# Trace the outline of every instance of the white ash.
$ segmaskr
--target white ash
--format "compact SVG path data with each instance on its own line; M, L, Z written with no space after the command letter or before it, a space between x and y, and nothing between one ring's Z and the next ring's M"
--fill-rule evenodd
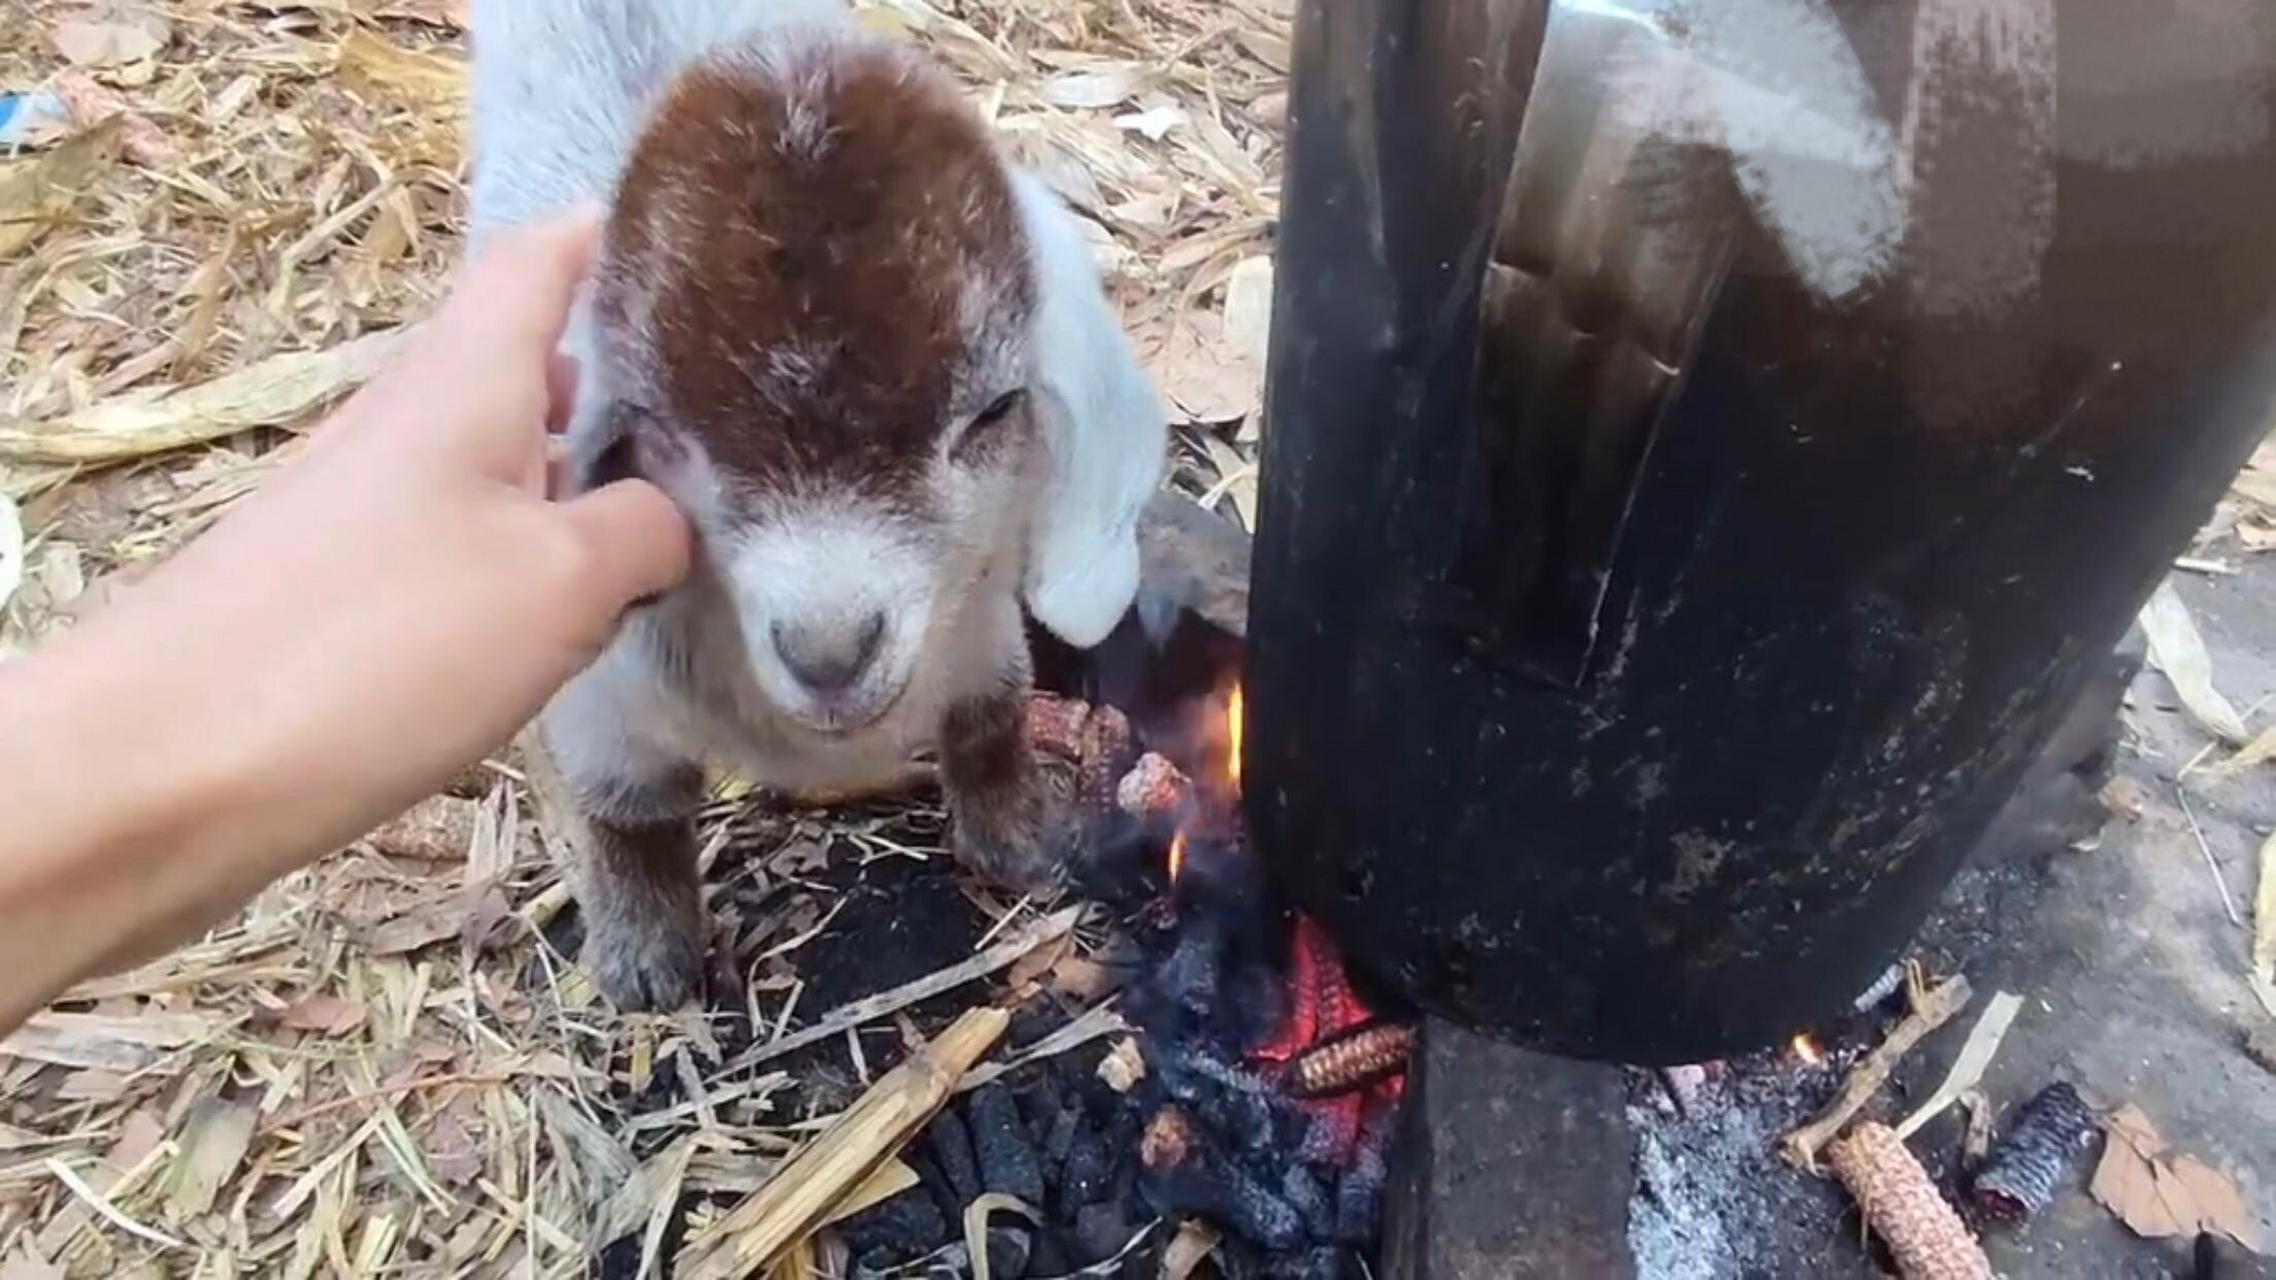
M1774 1153L1778 1138L1809 1117L1839 1083L1841 1063L1833 1061L1806 1068L1784 1054L1768 1053L1728 1062L1721 1075L1701 1081L1678 1110L1656 1073L1633 1073L1632 1103L1625 1113L1637 1143L1637 1177L1629 1208L1628 1240L1638 1280L1750 1280L1762 1276L1865 1277L1873 1274L1863 1255L1842 1232L1843 1201L1828 1183L1788 1167Z
M1629 1245L1638 1280L1674 1280L1678 1277L1738 1276L1739 1264L1716 1206L1696 1192L1690 1174L1644 1121L1637 1108L1629 1108L1629 1121L1638 1130L1638 1189L1631 1201L1628 1228Z

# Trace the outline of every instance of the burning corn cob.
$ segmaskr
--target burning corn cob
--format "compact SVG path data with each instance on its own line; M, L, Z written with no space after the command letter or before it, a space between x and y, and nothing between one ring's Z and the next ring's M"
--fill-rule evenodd
M1173 817L1183 808L1191 794L1191 781L1167 758L1155 752L1146 752L1118 782L1116 790L1116 805L1126 814L1134 818Z
M1027 738L1032 748L1073 768L1077 790L1088 813L1103 817L1116 801L1116 788L1132 747L1132 733L1126 716L1116 707L1042 693L1030 694L1026 717Z
M1404 1070L1415 1039L1415 1029L1409 1024L1386 1022L1363 1023L1295 1054L1284 1069L1284 1086L1291 1095L1300 1099L1325 1097L1356 1090Z

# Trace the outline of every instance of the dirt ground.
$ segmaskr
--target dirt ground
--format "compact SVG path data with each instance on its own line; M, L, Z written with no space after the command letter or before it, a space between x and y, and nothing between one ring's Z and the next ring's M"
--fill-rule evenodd
M2276 1236L2276 1074L2246 1056L2244 1037L2271 1022L2245 981L2259 851L2276 822L2276 774L2263 766L2225 779L2188 766L2210 739L2183 711L2167 677L2146 667L2128 693L2114 796L2140 810L2115 816L2093 848L1979 864L1954 888L1956 902L1993 889L2009 927L1992 931L1967 968L1977 992L2016 992L2025 1002L1982 1086L2002 1114L2053 1080L2068 1079L2097 1108L2134 1103L2155 1122L2171 1146L2229 1174L2260 1221L2263 1244ZM2091 1153L2053 1205L2021 1230L1985 1238L1994 1265L2007 1277L2191 1275L2187 1240L2150 1243L2137 1238L2086 1192ZM2220 689L2241 709L2276 695L2276 561L2247 560L2235 576L2180 575L2176 586L2203 633ZM1941 1079L1974 1016L1966 1012L1908 1063L1905 1079L1923 1095ZM1922 1134L1924 1147L1950 1149L1960 1122L1948 1115ZM2214 879L2216 868L2243 923L2232 923Z

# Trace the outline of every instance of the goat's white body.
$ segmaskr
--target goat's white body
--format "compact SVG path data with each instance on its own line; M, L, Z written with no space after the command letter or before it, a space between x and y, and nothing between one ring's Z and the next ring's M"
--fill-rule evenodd
M632 620L605 654L558 696L546 714L549 737L567 775L603 807L619 786L634 794L688 761L728 763L768 785L799 789L855 789L891 775L933 737L946 706L1003 678L1005 652L1023 644L1020 600L1047 626L1075 644L1096 643L1122 615L1137 590L1136 520L1160 477L1165 432L1158 402L1132 356L1071 218L1037 179L1012 174L1038 277L1034 401L1049 426L1050 460L1032 511L1016 513L996 545L973 548L956 575L967 589L961 599L936 601L916 676L883 716L853 733L823 734L791 721L757 686L721 582L698 580ZM611 195L652 101L688 65L730 43L813 38L850 27L850 13L838 0L481 0L473 12L471 245L476 248L497 229ZM587 371L569 433L573 457L590 448L611 390L594 382L592 321L580 302L562 343ZM684 506L719 500L700 464L673 489ZM831 565L817 571L861 573L861 565Z

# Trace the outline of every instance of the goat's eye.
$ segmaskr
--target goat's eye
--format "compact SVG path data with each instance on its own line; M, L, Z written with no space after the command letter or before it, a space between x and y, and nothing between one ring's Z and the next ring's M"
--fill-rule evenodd
M998 397L970 419L962 430L957 433L951 448L951 457L966 464L975 463L984 457L994 455L1004 437L990 429L1006 420L1021 403L1026 393L1022 390L1015 390Z
M1024 390L1014 390L1004 394L991 403L974 418L971 425L973 429L985 428L1003 420L1015 409L1024 397Z

